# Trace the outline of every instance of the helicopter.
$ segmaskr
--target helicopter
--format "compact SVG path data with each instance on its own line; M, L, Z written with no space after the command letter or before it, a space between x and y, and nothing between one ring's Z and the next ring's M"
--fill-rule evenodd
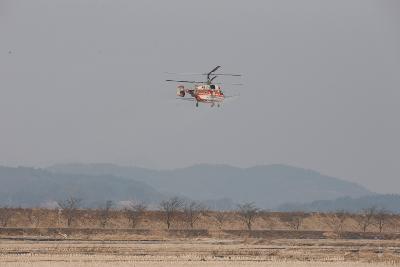
M179 85L177 88L177 93L178 99L190 101L194 101L197 108L199 105L199 103L206 103L211 104L211 108L215 106L220 107L224 100L227 98L237 96L226 96L222 90L221 86L217 83L212 82L219 76L229 76L238 77L242 76L241 74L223 73L215 73L221 66L217 66L210 71L206 73L194 74L196 73L191 74L167 73L168 74L191 75L202 75L207 77L206 81L200 82L202 81L180 80L176 80L168 79L165 81L170 82L187 83L194 84L194 88L187 88L183 85ZM184 98L189 94L190 98ZM232 84L235 85L243 85L241 84Z

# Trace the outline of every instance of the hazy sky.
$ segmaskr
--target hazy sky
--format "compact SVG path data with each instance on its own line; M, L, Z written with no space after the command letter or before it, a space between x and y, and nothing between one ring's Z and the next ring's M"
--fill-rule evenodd
M311 169L360 183L375 191L400 193L400 1L368 0L294 1L176 1L104 1L96 0L32 1L0 0L0 165L47 166L54 163L77 162L106 162L155 168L176 168L198 163L224 163L244 167L260 164L282 163ZM217 65L222 65L221 71L244 73L242 88L224 87L226 95L240 93L240 97L228 102L220 109L202 106L196 110L193 102L175 100L175 84L163 82L167 78L194 78L164 75L164 72L206 72ZM218 81L239 82L232 78Z

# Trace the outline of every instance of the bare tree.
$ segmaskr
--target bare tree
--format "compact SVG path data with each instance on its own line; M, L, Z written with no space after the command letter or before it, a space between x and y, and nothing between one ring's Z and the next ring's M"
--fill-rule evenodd
M183 216L185 223L191 227L192 229L194 228L194 224L199 220L201 216L205 211L206 210L205 206L200 203L198 203L195 201L190 201L186 203L185 203L183 211Z
M366 232L367 228L373 223L373 218L375 217L376 213L376 207L372 207L364 209L363 209L360 214L358 214L355 218L359 226L363 232Z
M104 206L102 206L99 210L99 216L101 228L102 226L104 229L111 216L111 212L110 212L113 205L113 203L111 200L107 200Z
M241 204L238 205L238 211L237 211L239 216L243 221L246 225L249 231L252 229L252 225L255 220L258 216L259 214L259 210L252 201L251 203L247 203Z
M12 208L5 206L0 208L0 223L1 227L7 227L12 217L14 212L13 212Z
M389 213L386 209L382 208L383 209L378 210L375 215L375 223L379 229L380 234L383 230L383 228L386 223L386 221L390 218L390 214Z
M130 223L132 228L135 228L142 218L146 211L147 207L144 203L137 203L131 202L128 207L124 209L124 213Z
M217 221L219 229L221 230L223 226L223 225L228 218L228 213L225 211L215 211L213 214L213 218Z
M33 227L38 227L40 223L41 219L45 214L45 212L43 209L39 208L29 208L25 210L26 215L30 223Z
M79 207L80 207L82 200L82 199L77 198L73 197L69 197L69 198L63 201L58 202L58 204L61 209L61 213L67 220L67 227L70 227L77 216Z
M345 221L348 217L349 215L346 211L342 210L339 210L333 213L327 214L327 217L329 221L329 225L334 232L341 233L343 230L343 226Z
M160 204L161 211L163 212L163 217L164 215L165 222L167 225L167 229L170 229L171 223L174 218L179 210L182 208L184 201L178 197L171 197L170 199L162 201Z
M274 227L275 226L275 222L273 218L273 213L267 210L263 210L259 212L260 217L266 222L266 225L269 230L272 230Z
M289 212L285 213L280 216L280 220L288 225L291 229L298 230L299 230L304 220L308 215L307 213L301 212Z

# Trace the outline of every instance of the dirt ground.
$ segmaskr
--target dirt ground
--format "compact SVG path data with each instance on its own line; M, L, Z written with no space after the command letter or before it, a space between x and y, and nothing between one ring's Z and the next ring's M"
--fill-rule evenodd
M57 261L48 259L40 261L18 262L8 262L0 265L6 267L29 267L33 266L48 267L73 267L71 266L80 267L106 267L110 266L123 267L174 267L174 266L181 267L187 266L202 267L208 266L215 267L226 267L230 266L237 267L235 266L258 267L262 266L265 267L392 267L397 265L385 263L359 263L351 262L353 263L345 262L309 262L289 261L281 262L277 261L263 262L239 261L231 262L233 261L205 261L201 262L187 261L167 261L163 260L157 261L142 261L134 260L118 261L114 259L108 261L104 260L93 260L80 257L75 257L74 259L68 260L61 259Z
M79 239L49 240L40 237L36 239L12 238L8 237L0 239L0 266L10 267L19 266L94 266L98 267L107 266L228 266L308 266L347 266L351 267L368 266L400 266L400 240L387 240L297 239L280 239L244 238L225 239L211 238L174 238L159 240L83 240Z

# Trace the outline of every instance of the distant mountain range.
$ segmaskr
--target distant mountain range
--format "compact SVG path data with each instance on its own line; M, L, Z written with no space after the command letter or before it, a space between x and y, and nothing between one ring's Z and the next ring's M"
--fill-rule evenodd
M273 209L286 203L308 203L318 200L332 200L345 197L357 198L375 194L360 185L318 173L314 171L283 165L268 165L242 169L226 165L196 165L191 167L172 170L155 170L133 167L126 167L109 164L64 164L52 166L46 169L0 167L0 205L27 206L35 206L62 200L70 196L75 196L83 199L86 206L94 207L108 200L116 202L130 200L144 201L155 206L163 199L175 195L195 200L202 201L212 208L219 209L228 209L236 207L236 203L247 202L255 202L259 208Z
M56 165L49 168L50 172L61 174L83 175L122 177L133 180L144 182L164 195L178 195L201 201L205 201L210 205L218 208L231 206L235 203L253 201L261 208L273 208L283 203L292 202L303 203L321 199L330 200L345 196L358 197L373 194L369 190L357 184L345 181L334 177L326 176L314 171L283 165L266 165L243 169L226 165L197 165L186 168L158 171L132 167L123 167L110 164L69 164L65 165Z
M95 176L82 174L68 174L54 173L47 170L21 167L16 168L4 167L0 167L0 205L19 206L26 207L33 206L54 205L56 201L61 201L71 196L81 198L86 206L93 207L99 206L108 200L120 201L121 200L132 200L137 199L148 202L157 202L165 197L149 185L142 182L110 175L99 175Z

